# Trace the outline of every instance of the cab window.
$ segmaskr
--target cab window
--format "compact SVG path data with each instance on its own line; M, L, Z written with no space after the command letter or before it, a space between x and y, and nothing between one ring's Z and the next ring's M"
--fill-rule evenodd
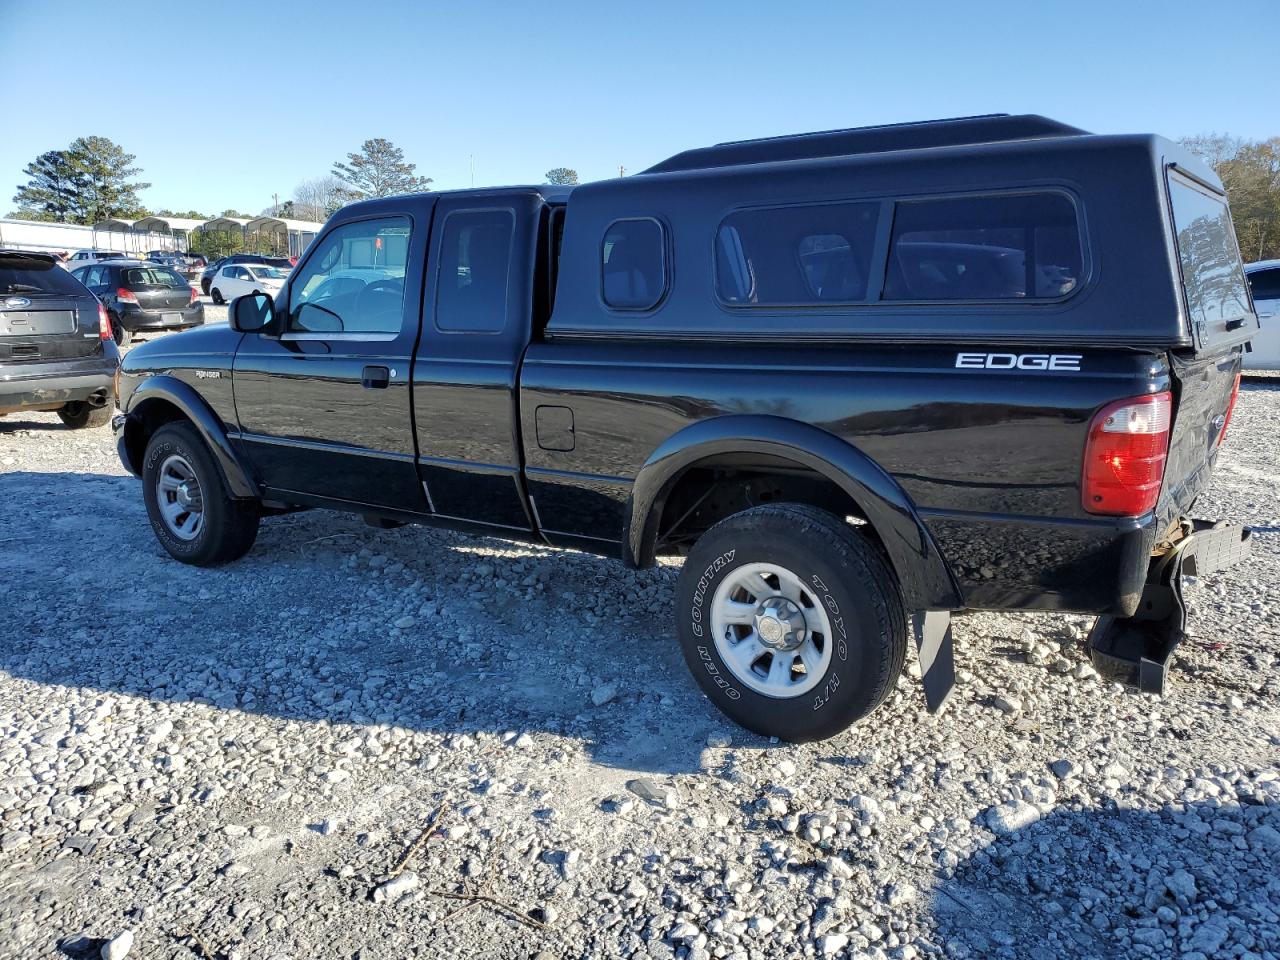
M514 220L510 210L456 210L446 217L441 245L436 301L436 325L439 330L452 332L499 333L506 325L508 287Z
M294 278L290 291L286 330L293 333L360 334L396 334L402 329L405 269L411 226L407 217L388 217L348 223L329 232Z

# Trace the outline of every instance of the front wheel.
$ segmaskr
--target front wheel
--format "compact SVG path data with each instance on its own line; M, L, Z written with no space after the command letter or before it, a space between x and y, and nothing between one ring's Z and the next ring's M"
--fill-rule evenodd
M824 511L801 504L777 504L753 508L727 518L705 533L693 548L680 575L677 590L679 639L687 662L706 694L730 718L759 734L799 742L828 738L877 708L892 691L903 666L907 637L905 613L899 583L879 550L848 523Z
M103 426L110 422L113 412L113 408L109 403L105 403L100 406L93 406L87 401L73 401L66 404L57 411L58 418L70 429L94 428Z
M144 459L142 477L146 508L154 532L161 545L177 560L199 566L215 566L238 559L248 552L256 538L260 521L260 508L257 502L230 498L221 474L201 436L190 423L176 422L160 427L148 442Z

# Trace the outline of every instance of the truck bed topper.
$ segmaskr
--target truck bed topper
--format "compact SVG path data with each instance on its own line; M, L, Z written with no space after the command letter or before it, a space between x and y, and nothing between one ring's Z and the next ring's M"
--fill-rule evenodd
M1000 142L1088 135L1088 131L1038 115L991 114L979 116L842 129L723 143L681 152L645 170L645 174L662 173L748 164Z

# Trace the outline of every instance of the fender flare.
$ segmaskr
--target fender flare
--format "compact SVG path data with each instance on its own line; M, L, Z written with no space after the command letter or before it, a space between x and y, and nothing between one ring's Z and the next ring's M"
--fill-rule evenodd
M660 514L666 498L682 474L697 462L716 454L754 452L777 455L814 470L841 488L859 508L882 541L900 583L908 610L950 610L962 607L961 594L938 547L905 491L880 465L843 439L810 424L769 415L729 415L696 422L664 441L647 460L635 478L625 520L624 561L635 568L653 563Z
M224 424L192 386L170 375L157 373L143 380L130 396L122 436L122 451L127 450L130 432L140 429L142 419L140 414L150 401L163 401L177 408L199 433L211 452L232 497L242 499L258 499L260 493L252 472L232 446ZM130 457L129 465L135 474L141 475L141 462L133 463Z

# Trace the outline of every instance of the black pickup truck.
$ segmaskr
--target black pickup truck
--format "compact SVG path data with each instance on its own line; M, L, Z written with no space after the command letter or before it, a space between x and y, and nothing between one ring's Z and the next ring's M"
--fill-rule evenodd
M660 556L686 556L677 591L676 630L693 674L718 707L752 730L798 741L832 735L875 708L893 689L914 636L930 709L939 708L954 682L950 612L968 609L1078 611L1100 616L1089 641L1094 661L1145 689L1159 690L1184 623L1181 574L1210 572L1247 553L1248 530L1189 519L1222 443L1237 393L1242 351L1257 328L1220 180L1181 147L1153 135L1097 136L1041 117L1001 115L733 142L679 154L636 176L570 188L545 186L429 193L354 203L335 214L275 299L260 294L233 302L229 327L193 331L141 346L124 359L115 427L123 463L140 478L154 533L176 559L208 566L244 555L264 515L317 506L357 512L376 524L423 523L583 549L643 568Z

